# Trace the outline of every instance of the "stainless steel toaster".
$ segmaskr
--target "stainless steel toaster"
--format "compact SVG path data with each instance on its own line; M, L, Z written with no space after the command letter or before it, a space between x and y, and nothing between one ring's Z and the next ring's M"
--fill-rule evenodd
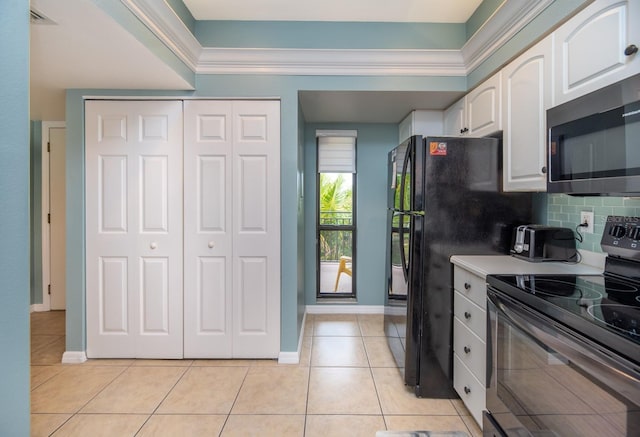
M543 225L536 225L530 224L516 227L514 230L512 246L510 252L513 256L533 262L555 261L574 262L578 262L578 257L574 232L570 228L554 227Z

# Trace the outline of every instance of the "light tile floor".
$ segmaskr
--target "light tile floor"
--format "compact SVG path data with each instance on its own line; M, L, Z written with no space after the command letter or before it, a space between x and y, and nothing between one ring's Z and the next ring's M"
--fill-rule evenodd
M297 365L280 365L270 360L92 360L82 364L60 365L64 346L65 312L31 314L31 427L33 436L293 436L374 436L378 430L408 430L463 431L475 437L482 433L460 400L418 399L404 385L383 337L383 320L381 315L307 315L301 362Z

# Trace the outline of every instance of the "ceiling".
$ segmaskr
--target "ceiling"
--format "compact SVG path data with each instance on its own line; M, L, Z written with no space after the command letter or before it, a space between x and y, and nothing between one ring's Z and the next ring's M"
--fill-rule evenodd
M483 0L377 0L324 0L320 2L305 0L182 0L196 20L258 20L279 21L284 20L307 21L357 21L380 22L426 22L461 23L466 22Z
M31 0L32 8L50 20L50 24L32 24L31 29L30 56L31 120L65 120L65 89L122 89L191 90L192 86L118 23L92 0ZM325 0L321 3L303 0L183 0L196 19L219 20L290 20L436 22L465 22L482 0L349 0ZM457 93L360 92L316 92L301 92L301 101L307 122L398 122L412 109L441 109L456 99Z

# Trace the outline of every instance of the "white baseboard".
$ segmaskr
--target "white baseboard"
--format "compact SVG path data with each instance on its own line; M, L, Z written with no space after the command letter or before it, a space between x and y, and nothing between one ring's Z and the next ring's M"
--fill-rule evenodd
M311 314L384 314L385 307L382 305L331 305L320 304L316 305L306 305L306 313Z
M280 352L278 358L278 364L299 364L300 358L300 356L298 352Z
M32 304L30 307L30 312L40 312L49 311L49 308L43 304Z
M281 351L279 354L278 361L279 364L299 364L304 336L304 332L306 324L306 318L307 314L306 311L303 317L300 335L298 344L296 352L285 352Z
M62 358L62 364L78 364L83 363L88 360L84 351L65 351Z

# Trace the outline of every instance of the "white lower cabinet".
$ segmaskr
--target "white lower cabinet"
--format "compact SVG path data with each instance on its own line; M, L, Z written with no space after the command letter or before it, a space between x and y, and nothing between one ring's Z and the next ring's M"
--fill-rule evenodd
M453 364L454 370L454 388L457 392L474 419L482 430L482 416L483 412L486 408L486 390L484 385L478 380L474 374L462 361L458 356L454 355L454 360Z
M482 412L485 408L485 401L486 391L485 387L486 371L486 309L486 284L483 278L458 266L454 266L454 310L453 331L454 369L453 376L455 389L480 427L482 427Z
M280 171L279 101L87 101L85 108L86 249L87 357L95 358L276 358L279 352L280 330Z

